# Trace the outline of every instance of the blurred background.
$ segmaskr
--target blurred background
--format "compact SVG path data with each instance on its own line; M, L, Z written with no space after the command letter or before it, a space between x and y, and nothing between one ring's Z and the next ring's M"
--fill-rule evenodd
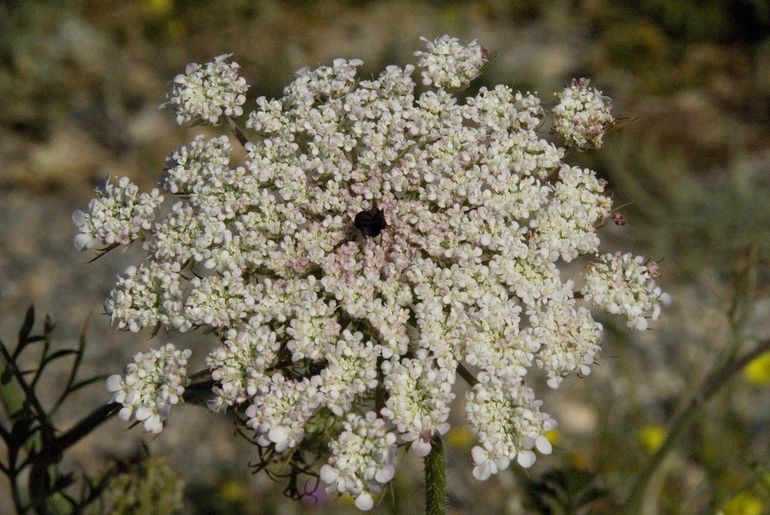
M544 409L559 420L559 429L549 436L557 449L526 474L512 469L481 484L472 478L469 454L474 438L460 426L448 434L450 513L538 513L536 499L547 481L566 492L597 492L586 512L611 513L612 502L624 496L642 465L664 440L667 423L695 389L733 333L728 314L737 292L736 270L745 269L747 249L755 249L759 294L741 331L754 338L770 338L770 75L770 4L764 0L500 1L236 0L222 3L197 0L85 1L4 0L0 5L0 340L12 341L30 302L57 322L56 341L74 343L85 319L90 317L89 344L84 365L92 373L118 373L135 351L162 343L161 338L114 332L102 310L102 301L132 256L115 252L91 264L73 248L72 212L87 205L96 184L108 174L127 177L151 189L161 175L165 155L197 132L176 127L171 113L157 109L165 99L166 83L190 62L204 62L231 51L251 85L250 96L278 96L297 68L326 64L336 57L363 58L363 74L376 74L384 65L412 63L419 36L455 35L466 41L476 38L493 53L489 69L473 86L507 84L522 90L538 91L547 103L573 77L585 76L614 101L614 113L623 127L609 135L602 151L568 156L569 161L591 167L609 180L616 205L625 204L626 226L604 228L605 250L628 249L663 262L660 283L675 301L649 332L631 334L621 319L606 319L605 349L591 376L572 379L546 397ZM770 356L762 356L715 395L651 484L648 513L770 513ZM184 513L335 513L351 510L352 501L316 495L315 502L299 503L282 497L283 484L250 473L248 462L256 460L255 448L233 435L232 423L191 405L177 410L165 431L155 439L114 420L77 445L68 463L72 470L97 471L107 459L132 455L143 439L184 482ZM423 505L421 462L408 457L375 512L420 513ZM62 428L108 398L100 386L79 393L79 401L59 419ZM11 509L0 483L0 514ZM55 374L48 388L57 389Z

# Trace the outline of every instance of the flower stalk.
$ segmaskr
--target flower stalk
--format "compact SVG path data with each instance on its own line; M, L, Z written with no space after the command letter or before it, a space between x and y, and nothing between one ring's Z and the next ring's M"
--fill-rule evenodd
M446 479L446 459L442 441L439 435L434 435L430 452L424 459L425 475L426 515L445 515L447 504Z

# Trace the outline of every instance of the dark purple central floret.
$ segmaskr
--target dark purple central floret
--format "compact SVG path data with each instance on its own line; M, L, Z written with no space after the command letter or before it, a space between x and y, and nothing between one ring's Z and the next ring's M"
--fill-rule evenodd
M359 212L354 219L354 226L366 236L371 237L377 237L387 225L382 210L376 207L372 207L371 209Z

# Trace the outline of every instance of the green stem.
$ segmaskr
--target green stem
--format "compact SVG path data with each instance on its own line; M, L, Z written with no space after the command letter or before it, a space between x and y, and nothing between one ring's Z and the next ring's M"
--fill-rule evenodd
M664 459L676 445L689 426L706 402L724 386L734 375L742 370L748 363L770 349L770 340L766 340L759 343L754 349L735 361L716 368L704 380L684 408L672 422L666 439L663 444L650 459L633 486L621 512L631 514L640 513L646 490L654 474ZM732 346L726 350L732 352Z
M117 403L113 402L98 407L88 415L82 419L73 427L57 438L56 445L58 452L62 452L82 439L93 431L97 427L119 412L121 405Z
M431 452L424 458L425 476L426 510L426 515L445 515L447 506L446 479L446 469L445 456L442 441L439 435L433 436Z
M660 465L677 444L707 401L738 372L744 368L749 362L770 348L770 340L761 342L751 351L738 358L741 348L746 340L745 327L752 310L755 298L758 274L757 265L757 246L756 241L746 249L736 262L736 269L732 304L728 314L728 318L731 334L731 340L717 358L713 367L678 414L671 423L666 439L663 444L653 455L637 478L624 505L622 513L635 514L641 511L646 491L651 480Z

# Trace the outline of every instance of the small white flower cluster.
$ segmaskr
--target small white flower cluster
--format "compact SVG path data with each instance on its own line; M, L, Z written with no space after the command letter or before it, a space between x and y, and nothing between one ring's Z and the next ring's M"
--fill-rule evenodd
M209 403L211 411L219 411L231 406L243 404L255 395L260 387L266 383L265 369L273 363L277 353L280 349L281 342L277 340L276 335L269 327L260 324L258 317L253 317L247 324L228 330L225 335L224 344L210 353L205 362L212 373L212 379L221 383L212 390L215 396Z
M125 375L111 375L107 380L107 390L114 393L110 402L116 402L124 405L118 414L121 419L128 421L132 419L143 422L146 431L160 433L172 407L182 402L182 396L188 383L186 366L191 350L177 350L173 344L169 343L158 349L151 350L146 353L138 353L133 357L134 362L127 365Z
M242 106L246 100L245 94L249 87L244 78L239 76L239 64L227 61L232 54L225 54L216 57L214 61L203 65L192 63L187 66L184 74L177 75L169 85L168 104L176 111L176 121L180 125L194 121L203 123L216 124L221 116L238 117L243 114Z
M354 413L349 413L343 426L344 430L336 441L331 443L329 461L320 470L321 479L327 484L330 492L348 493L355 498L355 506L362 510L370 510L373 506L372 493L376 493L394 477L395 468L396 435L387 431L384 421L370 410L363 417Z
M96 191L97 196L89 202L88 213L78 210L73 213L73 221L78 230L75 240L75 247L79 250L91 249L97 246L107 247L116 244L128 244L141 236L143 231L149 230L156 216L158 208L163 201L158 189L154 189L149 193L139 193L139 188L126 177L119 178L116 184L110 184L109 176Z
M542 247L549 249L549 260L554 261L559 257L566 262L570 262L582 254L595 253L598 249L600 242L595 227L608 217L611 211L611 200L604 194L604 181L597 178L591 170L563 166L559 173L559 183L554 187L553 201L530 222L530 227L536 230L536 238L542 242Z
M583 306L575 307L573 300L554 305L552 309L541 313L530 312L530 328L524 331L532 341L540 342L540 347L535 360L538 365L547 372L548 378L547 385L552 388L558 388L564 377L574 374L589 375L594 361L600 350L599 339L602 329L602 325L594 321L589 310Z
M425 349L420 349L415 359L405 359L401 361L388 361L383 364L384 386L389 398L381 412L383 416L393 421L402 440L411 443L410 449L418 456L427 456L432 448L431 441L435 434L443 435L451 428L447 421L450 411L450 405L455 396L452 390L455 380L455 373L453 369L434 367Z
M611 114L612 105L610 99L604 96L601 91L591 87L589 79L573 79L572 84L556 95L559 101L552 111L554 122L554 130L562 136L568 145L581 149L601 148L606 129L615 122Z
M160 184L171 194L191 194L199 191L205 187L206 183L227 172L232 147L227 137L223 136L208 140L201 135L194 137L192 142L171 153L166 162L166 175Z
M486 51L480 45L478 41L474 40L466 46L461 44L459 39L444 34L433 41L425 38L420 38L426 45L428 51L416 51L415 56L419 58L417 65L421 69L422 81L424 85L429 86L433 85L438 88L453 89L463 88L469 85L472 80L479 76L487 61Z
M289 380L278 372L269 377L265 376L256 378L257 387L253 395L253 403L246 409L247 425L255 430L258 444L262 446L274 445L276 451L280 452L297 446L304 436L304 425L319 407L316 382L304 378L299 381Z
M521 467L528 468L534 464L536 457L532 449L536 449L543 454L550 454L553 448L544 434L556 427L556 421L538 410L543 401L536 400L533 390L520 383L516 385L502 382L491 376L480 374L479 381L467 395L466 410L470 424L479 436L480 444L472 449L472 456L474 465L473 474L478 480L485 480L494 474L507 468L512 460L516 459Z
M151 262L147 265L129 266L123 276L119 277L117 284L104 303L105 310L119 329L127 329L133 332L139 332L142 328L158 326L173 327L183 331L191 326L183 315L184 297L182 287L181 266L177 263L165 263Z
M389 66L375 78L359 79L360 60L336 59L328 66L300 70L279 99L259 98L246 123L245 163L232 165L229 139L198 137L169 156L161 186L178 200L154 223L144 210L119 215L142 229L144 260L120 277L105 306L119 329L209 330L220 342L206 360L215 382L211 410L232 409L245 418L260 445L285 454L309 444L316 427L334 428L336 419L346 420L343 432L328 435L330 458L321 475L334 491L351 493L362 510L372 507L374 493L392 477L397 444L423 456L431 451L431 441L447 432L457 376L474 385L465 398L465 412L480 441L473 451L476 478L486 479L515 461L526 467L551 447L544 435L556 422L541 411L529 378L540 369L552 388L559 387L567 376L588 374L600 353L601 329L587 306L627 315L635 328L646 328L646 317L657 318L662 295L639 260L605 257L585 273L586 286L579 295L563 264L599 252L598 230L611 214L611 198L594 172L563 163L566 151L537 133L545 114L539 97L500 85L460 100L449 92L472 81L486 63L486 53L476 41L464 47L454 38L442 35L417 55L427 89L417 92L414 66ZM234 64L219 58L211 65L191 67L178 81L172 105L183 122L198 117L214 122L222 114L238 114L246 87ZM88 219L87 239L107 240L100 231L113 232L100 197L80 219ZM559 124L574 128L597 122L568 94L558 112ZM138 234L131 228L129 237L109 240L127 244ZM77 235L78 248L86 248L84 237Z
M363 342L364 335L360 331L352 334L346 329L337 344L326 353L327 366L315 377L320 385L321 402L337 416L342 416L351 409L353 401L358 397L377 386L377 364L378 354L371 341Z
M639 330L646 330L649 324L648 319L657 320L661 312L661 304L666 305L670 303L670 296L655 284L652 273L644 258L627 253L603 254L599 261L590 263L585 278L586 283L581 292L586 302L614 314L626 315L629 327Z

